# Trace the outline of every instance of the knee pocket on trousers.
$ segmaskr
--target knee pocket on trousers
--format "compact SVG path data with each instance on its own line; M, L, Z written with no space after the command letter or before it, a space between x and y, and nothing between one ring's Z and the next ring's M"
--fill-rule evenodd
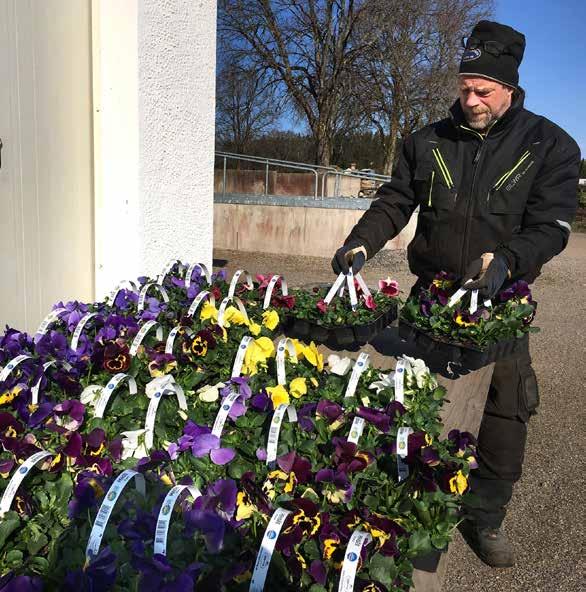
M539 391L535 372L531 366L523 366L519 368L520 379L519 388L519 415L523 421L527 421L531 415L535 415L539 404Z

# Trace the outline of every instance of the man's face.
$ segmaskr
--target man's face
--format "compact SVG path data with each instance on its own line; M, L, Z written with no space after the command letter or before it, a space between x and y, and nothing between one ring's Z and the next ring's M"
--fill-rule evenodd
M513 89L498 82L481 77L465 76L459 76L459 93L460 103L467 121L470 127L479 131L486 130L491 124L502 116L511 105Z

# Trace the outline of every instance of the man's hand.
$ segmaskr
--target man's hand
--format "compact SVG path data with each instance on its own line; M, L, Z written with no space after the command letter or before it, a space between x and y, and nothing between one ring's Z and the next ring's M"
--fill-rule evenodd
M497 293L509 275L509 271L506 260L501 255L490 253L484 253L482 257L472 262L468 267L462 281L462 286L469 290L479 290L479 295L483 298L493 298ZM465 283L472 279L472 283Z
M358 273L365 263L367 254L366 249L362 244L357 241L351 241L337 250L331 262L333 271L337 274L342 273L347 274L349 271L349 266L351 263L354 273Z

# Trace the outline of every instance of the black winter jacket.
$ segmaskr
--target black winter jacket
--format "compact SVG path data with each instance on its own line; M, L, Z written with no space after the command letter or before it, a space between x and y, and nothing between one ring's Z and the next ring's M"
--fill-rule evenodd
M507 112L492 127L485 137L467 126L458 100L450 110L451 117L423 128L406 139L391 181L382 185L377 192L377 198L355 226L346 241L357 240L364 244L370 258L402 230L417 207L419 212L416 234L408 248L410 270L427 284L438 271L452 272L461 278L470 262L487 252L499 252L507 259L512 279L523 279L530 283L539 275L541 266L565 248L576 209L580 158L579 147L569 135L550 121L523 108L524 95L522 90Z

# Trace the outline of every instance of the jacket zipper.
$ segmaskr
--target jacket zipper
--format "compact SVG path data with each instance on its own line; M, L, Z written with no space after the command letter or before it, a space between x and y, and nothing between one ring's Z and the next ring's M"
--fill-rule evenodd
M463 129L474 134L480 138L481 143L477 150L472 163L473 165L473 175L470 193L470 197L467 202L466 208L465 219L464 237L460 268L460 274L462 277L465 272L464 265L464 258L468 250L469 236L469 224L471 216L471 211L474 193L474 189L477 177L478 166L485 144L485 136L483 136L479 133L471 129L464 126L459 126Z
M506 182L511 176L531 154L529 150L526 150L518 161L513 168L506 172L495 184L488 193L487 198L487 202L488 202L492 193L499 190L503 187Z
M431 207L432 205L432 195L434 180L435 172L433 169L431 175L431 180L429 193L428 198L428 207Z
M454 185L451 175L441 153L438 148L434 148L432 151L441 173L448 188L451 189L455 186Z

